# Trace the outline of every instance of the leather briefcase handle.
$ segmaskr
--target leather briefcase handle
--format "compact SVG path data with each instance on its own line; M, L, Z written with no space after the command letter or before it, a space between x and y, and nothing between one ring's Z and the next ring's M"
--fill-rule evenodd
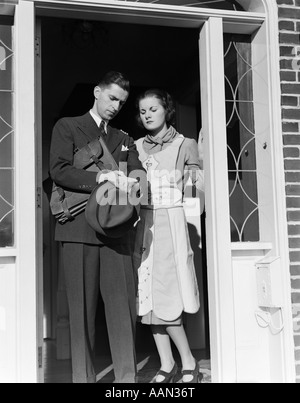
M95 165L97 166L100 171L104 169L105 169L105 165L103 163L94 152L93 148L91 147L90 143L88 143L86 148L91 160L92 160ZM101 145L104 153L104 150L102 144Z
M88 166L94 163L100 171L105 170L120 170L114 158L108 149L103 137L99 137L99 138L89 143L84 147L76 152L77 158L74 162L74 166L80 169L84 168L88 169ZM53 213L61 224L74 220L76 215L84 211L86 205L88 200L88 194L85 201L80 201L79 205L73 203L73 205L69 203L68 197L63 189L54 183L53 186L52 195L56 195L56 200L55 197L51 208L52 197L50 201L50 206ZM61 211L57 213L57 206L59 202ZM80 154L83 161L80 161L78 153ZM100 158L104 157L104 163ZM54 211L54 204L56 210Z
M103 151L103 155L108 159L111 166L111 170L115 171L115 170L119 171L119 167L114 158L108 149L106 144L103 138L100 135L99 140L99 141L102 147Z

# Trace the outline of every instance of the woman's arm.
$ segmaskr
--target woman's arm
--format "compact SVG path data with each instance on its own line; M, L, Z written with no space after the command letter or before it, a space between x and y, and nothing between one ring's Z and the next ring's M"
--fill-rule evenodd
M186 139L185 160L185 170L187 170L190 178L194 187L199 191L204 193L204 172L202 168L203 164L200 158L198 150L198 145L196 141L192 139Z

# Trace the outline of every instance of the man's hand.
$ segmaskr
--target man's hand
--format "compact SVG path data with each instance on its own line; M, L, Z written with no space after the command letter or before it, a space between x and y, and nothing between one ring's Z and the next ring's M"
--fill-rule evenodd
M121 171L111 171L106 173L102 173L99 175L98 182L99 184L108 181L115 185L118 188L123 191L129 193L127 194L131 194L138 184L137 180L133 178L129 178Z
M109 172L101 173L97 178L97 180L98 184L108 181L117 186L117 182L118 182L120 177L125 177L125 174L121 171L107 171Z

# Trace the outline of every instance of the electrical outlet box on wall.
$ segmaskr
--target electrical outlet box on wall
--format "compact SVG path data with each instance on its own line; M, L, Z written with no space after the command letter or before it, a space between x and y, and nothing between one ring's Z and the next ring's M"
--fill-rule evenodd
M263 259L256 264L257 293L258 299L258 304L260 307L271 308L278 308L282 306L282 292L280 282L280 269L281 261L280 257L269 257Z

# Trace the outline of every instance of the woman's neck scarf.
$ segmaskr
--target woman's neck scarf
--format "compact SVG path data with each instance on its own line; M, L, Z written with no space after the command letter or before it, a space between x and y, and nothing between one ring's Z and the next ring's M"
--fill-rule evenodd
M176 139L179 135L179 134L175 129L174 127L170 126L168 130L162 135L160 135L154 136L150 134L147 134L144 140L143 145L144 149L147 154L154 154L163 150L164 149Z

